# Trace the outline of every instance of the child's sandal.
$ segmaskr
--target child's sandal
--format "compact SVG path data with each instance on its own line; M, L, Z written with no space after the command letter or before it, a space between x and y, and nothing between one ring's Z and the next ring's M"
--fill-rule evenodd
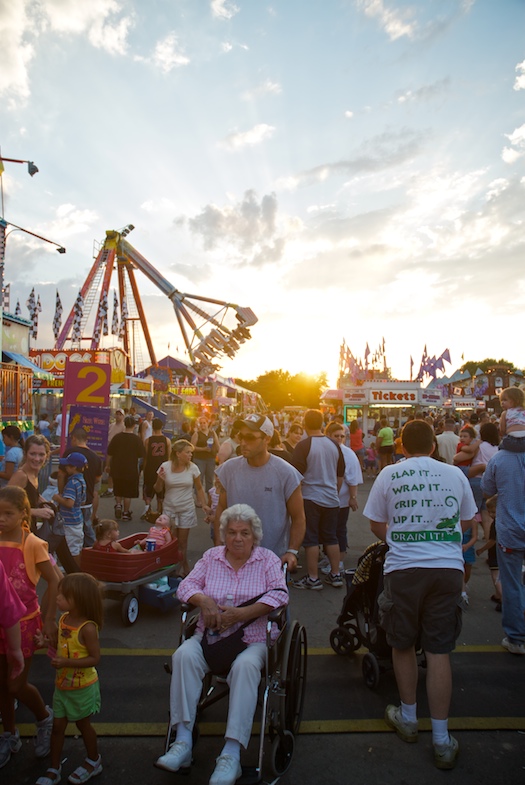
M46 772L46 775L41 777L36 781L36 785L56 785L60 782L61 778L61 766L57 769L49 767ZM50 773L54 775L53 777L47 776Z
M68 777L68 782L74 785L81 785L102 772L101 756L99 755L96 761L86 758L84 762L93 767L91 771L88 771L84 766L80 766Z

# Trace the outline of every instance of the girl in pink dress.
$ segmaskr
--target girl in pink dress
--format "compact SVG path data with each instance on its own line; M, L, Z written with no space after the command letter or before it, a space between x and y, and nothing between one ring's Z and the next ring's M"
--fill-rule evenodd
M37 688L28 682L29 669L36 646L34 636L42 628L48 638L56 637L57 628L55 619L58 578L49 558L47 543L30 532L31 510L26 492L21 487L9 486L0 489L0 559L11 585L27 610L21 621L21 646L25 664L22 673L8 684L10 674L5 637L0 633L0 710L4 732L0 739L0 767L8 762L12 753L20 751L21 743L15 724L14 702L16 698L27 706L35 715L37 728L35 751L37 757L44 757L49 753L53 714L52 710L46 706ZM35 587L41 575L47 583L48 601L46 614L43 621Z

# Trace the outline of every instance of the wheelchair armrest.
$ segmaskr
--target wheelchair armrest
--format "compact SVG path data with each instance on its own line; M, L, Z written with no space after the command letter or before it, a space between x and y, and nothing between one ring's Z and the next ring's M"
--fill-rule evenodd
M284 624L286 620L286 612L287 606L282 606L275 609L268 614L268 621L273 622L277 624L280 630Z
M183 602L181 603L180 604L180 609L183 614L185 612L188 613L193 609L196 607L194 606L189 603Z

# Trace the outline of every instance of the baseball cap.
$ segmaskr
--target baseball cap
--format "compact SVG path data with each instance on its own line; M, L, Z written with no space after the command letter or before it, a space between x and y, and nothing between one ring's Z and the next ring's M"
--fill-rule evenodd
M68 455L60 459L59 465L64 466L68 465L73 466L77 468L82 468L86 466L87 462L86 457L82 454L78 452L73 452Z
M115 413L120 413L124 415L125 413L123 409L122 408L118 408L120 409L117 409Z
M269 437L273 436L274 431L274 427L269 418L263 415L251 414L243 419L239 419L235 421L234 426L239 427L243 425L254 431L260 431Z

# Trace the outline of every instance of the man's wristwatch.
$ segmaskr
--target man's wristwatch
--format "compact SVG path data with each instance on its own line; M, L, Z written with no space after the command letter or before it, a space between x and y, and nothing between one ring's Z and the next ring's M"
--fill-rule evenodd
M290 548L289 547L286 551L286 553L290 553L297 557L299 552L298 550Z

